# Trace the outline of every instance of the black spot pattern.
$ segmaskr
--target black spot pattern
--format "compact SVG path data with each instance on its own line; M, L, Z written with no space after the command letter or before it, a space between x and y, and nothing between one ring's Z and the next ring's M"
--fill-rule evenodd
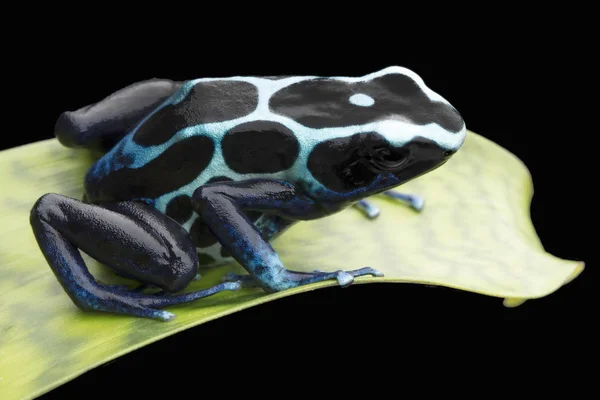
M223 154L226 162L231 169L239 173L274 173L290 168L298 156L299 150L299 144L293 132L282 124L269 121L254 121L242 124L231 129L224 137L222 141Z
M139 168L131 168L125 167L109 173L100 177L90 172L86 177L86 191L94 201L112 201L142 199L154 199L164 194L172 192L190 183L208 166L214 151L214 143L210 138L199 136L193 136L172 145L156 158Z
M245 116L256 109L258 102L258 89L252 84L242 81L217 80L219 81L201 82L196 84L182 101L174 105L167 105L156 112L138 128L133 138L136 143L143 146L159 145L168 141L181 129L192 126L205 123L221 122Z
M190 196L186 195L180 195L175 197L168 203L165 211L166 215L170 217L179 223L182 224L189 220L193 213L193 208L191 204L191 200Z
M415 124L423 125L435 122L448 131L459 132L463 125L463 120L458 112L451 106L444 103L431 101L414 80L404 74L389 74L364 82L350 83L328 78L321 78L302 81L286 87L275 93L270 100L270 107L273 112L289 117L301 124L311 128L339 127L364 124L388 118L397 118L407 120ZM349 100L354 94L364 94L373 98L375 103L371 106L361 106L353 104Z
M196 247L203 248L208 247L217 243L218 239L213 235L204 221L199 216L194 222L190 228L189 232Z

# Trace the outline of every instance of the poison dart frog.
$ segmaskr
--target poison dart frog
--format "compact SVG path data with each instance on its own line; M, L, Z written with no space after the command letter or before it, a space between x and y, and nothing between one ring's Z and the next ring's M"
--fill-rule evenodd
M86 172L82 200L48 192L36 201L29 218L37 242L55 276L76 306L85 311L100 311L167 321L176 316L163 308L192 301L223 291L237 290L246 285L260 287L268 294L330 279L345 288L361 275L382 276L381 272L369 267L352 270L301 272L286 269L270 242L296 223L326 217L354 206L372 219L380 213L366 198L377 195L392 197L420 211L424 201L418 196L395 192L393 188L442 166L463 144L467 129L459 112L441 96L430 89L415 72L395 65L360 77L334 76L217 77L180 81L152 79L130 85L97 102L77 110L63 112L56 121L54 133L60 144L69 148L101 149L104 153ZM226 274L220 283L207 289L184 292L189 283L198 278L199 267L220 265L235 260L247 271L247 275ZM123 277L141 282L137 288L102 284L87 269L79 249ZM147 287L158 289L158 293L148 293Z

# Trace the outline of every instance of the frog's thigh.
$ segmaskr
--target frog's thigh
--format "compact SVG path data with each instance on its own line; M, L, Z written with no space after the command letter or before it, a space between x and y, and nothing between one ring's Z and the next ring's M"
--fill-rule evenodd
M103 150L108 150L113 146L141 120L181 87L182 83L161 79L152 79L130 85L114 93L94 104L86 106L75 111L63 112L59 117L54 127L55 135L63 146L75 148L99 148Z
M187 232L176 222L143 203L127 202L98 205L87 204L71 198L54 194L47 194L38 199L31 212L30 221L39 246L60 283L76 305L85 310L106 311L159 319L170 319L172 314L155 310L155 308L187 302L222 291L239 288L238 284L226 286L220 285L200 291L170 296L147 295L100 284L90 275L78 248L105 265L119 272L145 283L150 283L170 292L182 290L197 274L197 260L194 246Z

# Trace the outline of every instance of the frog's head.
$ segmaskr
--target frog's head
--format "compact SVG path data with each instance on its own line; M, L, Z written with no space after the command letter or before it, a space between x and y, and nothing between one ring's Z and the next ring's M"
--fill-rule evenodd
M376 131L371 131L354 134L349 136L325 141L318 144L313 150L308 160L308 166L313 176L328 189L336 193L345 195L350 200L354 200L375 194L399 185L440 167L456 152L457 148L438 142L425 136L415 136L400 144L394 139Z
M410 71L399 67L392 67L355 81L339 78L323 82L318 87L319 91L335 92L338 98L342 87L345 91L346 103L343 117L349 126L332 132L329 137L315 145L308 158L308 168L315 179L329 190L354 200L384 191L418 177L443 165L464 143L466 132L465 122L455 108L439 95L429 89L417 75ZM330 123L340 119L324 113L313 112L303 123L316 125L328 119ZM330 107L334 114L344 107ZM326 109L322 103L320 110ZM322 94L318 98L327 98Z

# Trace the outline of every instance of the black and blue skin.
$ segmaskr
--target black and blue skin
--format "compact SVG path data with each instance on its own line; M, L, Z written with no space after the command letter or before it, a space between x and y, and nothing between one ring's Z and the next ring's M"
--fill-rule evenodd
M400 194L391 189L443 165L463 144L467 130L459 113L443 98L429 89L415 73L400 67L390 67L363 77L241 77L200 79L183 82L155 79L133 84L92 105L59 115L54 133L62 145L72 148L101 149L106 153L86 172L83 201L55 194L45 194L33 205L30 221L39 246L56 277L75 304L83 310L111 312L167 321L175 316L161 308L203 298L222 291L239 289L243 284L258 286L271 293L326 280L337 280L341 286L349 286L357 276L382 274L369 267L347 271L302 273L286 269L269 242L297 222L325 217L354 206L373 219L380 213L366 198L376 195L391 196L420 211L423 203L419 196ZM219 265L236 259L250 275L228 274L218 286L186 293L185 287L198 276L199 267ZM79 251L84 252L120 275L141 282L138 288L111 286L97 282L89 272ZM158 293L147 293L145 287L161 288Z

